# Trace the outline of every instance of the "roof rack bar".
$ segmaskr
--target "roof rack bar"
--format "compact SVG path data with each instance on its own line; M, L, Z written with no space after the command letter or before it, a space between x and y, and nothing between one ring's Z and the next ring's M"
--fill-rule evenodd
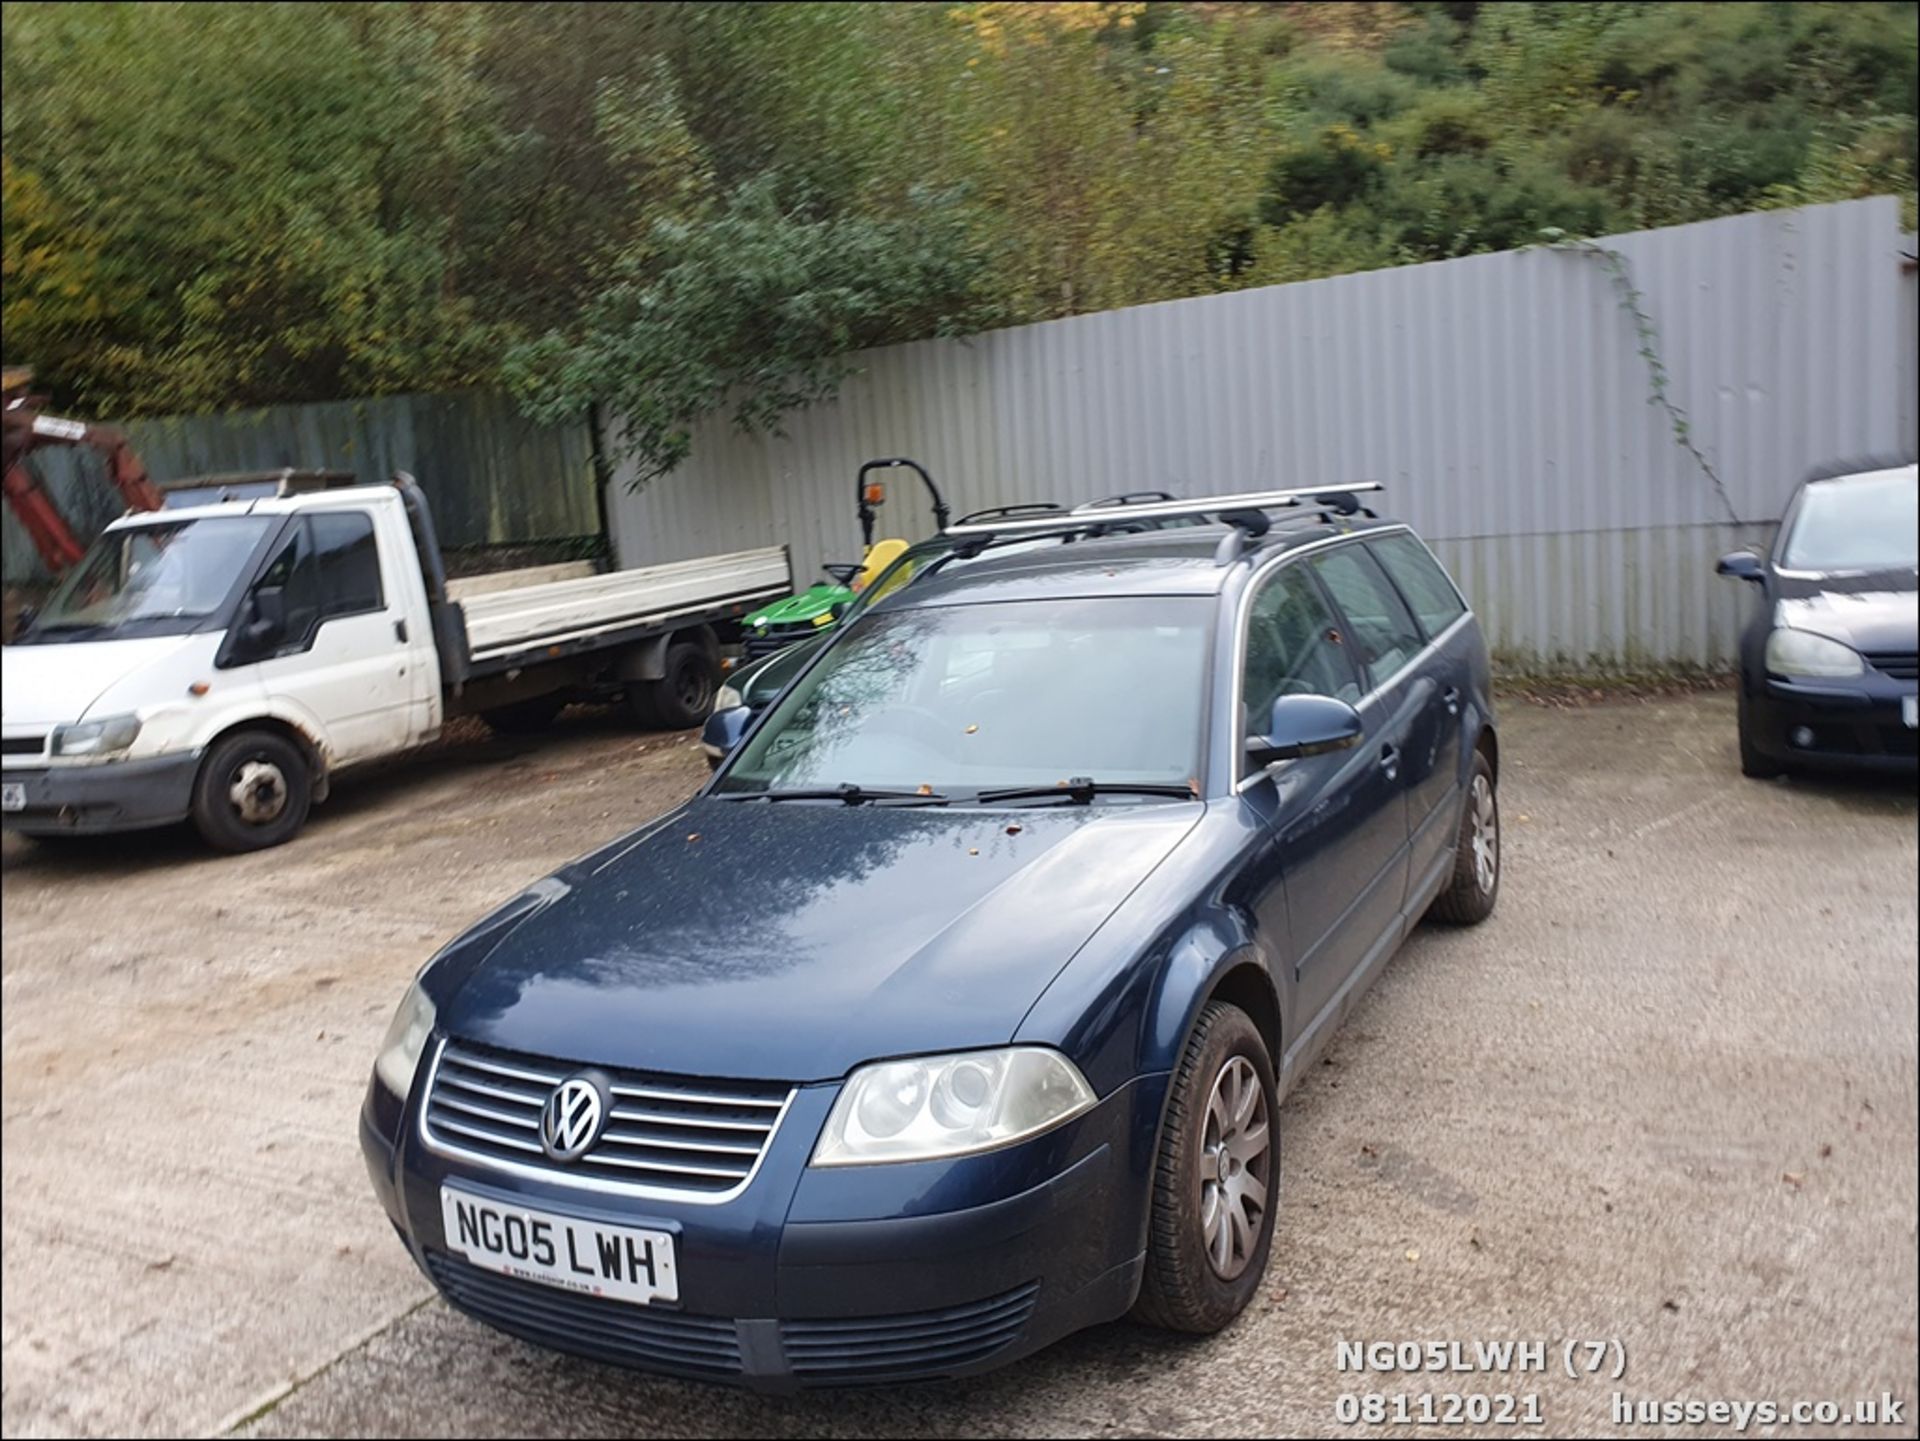
M970 524L964 523L948 526L943 534L956 537L999 535L1038 534L1088 525L1090 516L1129 520L1224 515L1233 512L1311 506L1333 496L1385 489L1381 482L1368 481L1303 488L1222 495L1123 506L1082 506L1062 515L1024 517Z

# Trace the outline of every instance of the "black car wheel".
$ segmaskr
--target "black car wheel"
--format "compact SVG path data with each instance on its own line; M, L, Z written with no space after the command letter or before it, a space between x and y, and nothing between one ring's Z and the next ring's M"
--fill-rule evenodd
M265 730L249 730L228 736L214 745L201 766L193 791L192 819L206 842L227 852L245 852L280 845L292 837L305 824L311 801L311 774L306 760L297 747L283 736Z
M1206 1335L1224 1328L1243 1310L1260 1286L1273 1236L1278 1173L1277 1108L1274 1078L1265 1040L1246 1012L1218 1000L1202 1009L1172 1083L1155 1170L1146 1272L1134 1315L1150 1325Z
M1743 775L1757 779L1773 779L1783 774L1786 767L1759 750L1754 743L1753 733L1755 728L1749 714L1749 705L1743 693L1738 708L1738 739L1740 762Z
M1501 838L1496 786L1491 765L1484 753L1476 753L1456 842L1454 870L1446 889L1434 901L1429 912L1436 919L1460 925L1478 924L1491 914L1497 901L1502 869Z

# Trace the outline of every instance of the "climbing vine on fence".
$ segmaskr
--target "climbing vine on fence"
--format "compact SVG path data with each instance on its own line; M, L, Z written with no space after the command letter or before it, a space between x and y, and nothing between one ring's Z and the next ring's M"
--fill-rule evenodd
M1688 414L1671 397L1668 371L1658 349L1659 333L1645 306L1645 297L1632 280L1625 254L1582 237L1569 236L1557 227L1547 227L1540 232L1551 248L1590 255L1600 260L1620 298L1620 307L1634 323L1638 344L1638 352L1647 365L1650 382L1649 403L1660 406L1667 415L1676 440L1711 483L1731 521L1737 525L1743 523L1720 476L1694 439Z

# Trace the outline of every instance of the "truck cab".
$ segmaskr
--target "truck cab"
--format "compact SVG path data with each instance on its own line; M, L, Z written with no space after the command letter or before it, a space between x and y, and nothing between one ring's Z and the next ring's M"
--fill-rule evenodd
M280 742L235 764L229 805L249 830L304 803L335 768L432 739L441 725L441 686L424 585L397 488L366 486L273 498L205 504L130 516L111 525L7 651L1 731L7 822L15 829L109 830L171 823L192 813L196 778L210 749L240 728ZM281 750L293 750L310 776L304 787L288 776Z
M391 485L342 484L323 472L300 485L292 472L274 481L175 489L167 509L130 514L111 524L7 649L0 721L0 823L27 834L121 831L191 820L216 848L251 851L292 837L336 770L434 739L448 715L479 712L500 729L533 730L572 698L623 697L646 723L681 728L703 721L717 683L720 639L744 612L791 584L782 548L555 581L494 577L485 594L451 598L425 498L404 476Z

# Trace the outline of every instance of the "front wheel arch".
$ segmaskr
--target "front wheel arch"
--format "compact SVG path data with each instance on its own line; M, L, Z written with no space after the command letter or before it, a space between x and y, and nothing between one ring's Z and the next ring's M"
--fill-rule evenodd
M1284 1019L1276 985L1269 970L1247 942L1222 954L1211 968L1193 984L1182 985L1177 962L1163 978L1156 1010L1162 1023L1152 1027L1151 1054L1140 1057L1140 1072L1172 1072L1178 1065L1207 1006L1217 1000L1236 1006L1250 1016L1266 1044L1276 1081L1283 1077ZM1161 1101L1153 1137L1154 1155L1158 1153L1164 1137L1172 1095L1171 1087ZM1142 1218L1142 1245L1150 1218L1151 1207ZM1178 992L1178 1021L1172 1024Z

